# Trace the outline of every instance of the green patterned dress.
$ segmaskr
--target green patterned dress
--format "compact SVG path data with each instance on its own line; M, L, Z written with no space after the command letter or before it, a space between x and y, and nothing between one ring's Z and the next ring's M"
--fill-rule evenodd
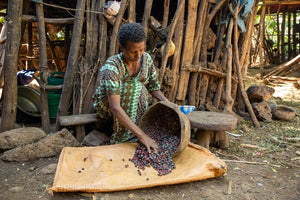
M126 65L123 60L123 53L108 58L105 65L100 68L100 84L93 97L95 107L98 117L107 119L113 117L111 112L109 111L107 95L120 95L120 105L135 124L138 124L141 117L148 108L148 98L149 92L155 91L160 89L160 87L155 68L152 59L148 53L144 52L141 61L141 67L137 76L133 77L130 76ZM111 143L130 142L136 142L137 138L127 128L122 125L118 119L114 118L114 131L111 138Z

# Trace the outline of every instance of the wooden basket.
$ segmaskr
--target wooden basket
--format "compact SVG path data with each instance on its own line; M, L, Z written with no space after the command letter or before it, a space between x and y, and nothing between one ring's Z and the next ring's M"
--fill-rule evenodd
M191 133L191 127L190 122L186 115L185 115L177 108L173 107L170 103L163 101L162 101L155 104L150 107L149 108L141 118L139 123L139 127L144 131L151 126L153 126L154 122L159 126L166 129L167 130L171 130L172 133L177 136L180 137L180 144L177 149L173 156L174 157L183 151L187 146L190 141Z

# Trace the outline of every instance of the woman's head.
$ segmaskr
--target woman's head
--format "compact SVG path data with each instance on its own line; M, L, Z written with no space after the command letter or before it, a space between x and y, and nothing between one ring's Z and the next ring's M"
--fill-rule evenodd
M130 23L122 25L119 31L118 36L121 51L123 52L124 58L127 62L135 62L139 60L144 52L145 48L145 40L146 38L144 29L140 24L136 23Z
M127 41L131 41L137 43L139 43L145 41L146 39L145 31L142 25L138 23L128 23L121 26L119 31L118 34L118 38L119 42L122 46L126 48L127 42Z

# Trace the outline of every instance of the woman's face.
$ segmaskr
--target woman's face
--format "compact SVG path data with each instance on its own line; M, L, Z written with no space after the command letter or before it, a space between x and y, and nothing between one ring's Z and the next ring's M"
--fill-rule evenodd
M126 43L126 47L124 47L121 45L120 44L121 52L122 50L126 62L134 62L139 61L144 52L145 48L145 41L141 42L137 42L127 41Z

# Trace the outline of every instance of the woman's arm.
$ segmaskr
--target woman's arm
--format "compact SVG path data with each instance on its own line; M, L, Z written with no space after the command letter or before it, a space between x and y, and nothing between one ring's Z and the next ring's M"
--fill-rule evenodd
M170 103L172 105L176 107L177 107L177 104L174 103L169 101L163 94L160 90L158 90L150 92L152 96L153 96L159 100L162 101L166 101Z
M109 108L110 110L114 115L121 123L123 125L128 129L135 135L136 135L140 142L145 145L149 153L151 152L151 149L157 152L159 147L158 146L156 142L152 138L147 135L134 123L133 123L129 117L120 105L120 96L118 95L109 95L108 98L109 104Z

